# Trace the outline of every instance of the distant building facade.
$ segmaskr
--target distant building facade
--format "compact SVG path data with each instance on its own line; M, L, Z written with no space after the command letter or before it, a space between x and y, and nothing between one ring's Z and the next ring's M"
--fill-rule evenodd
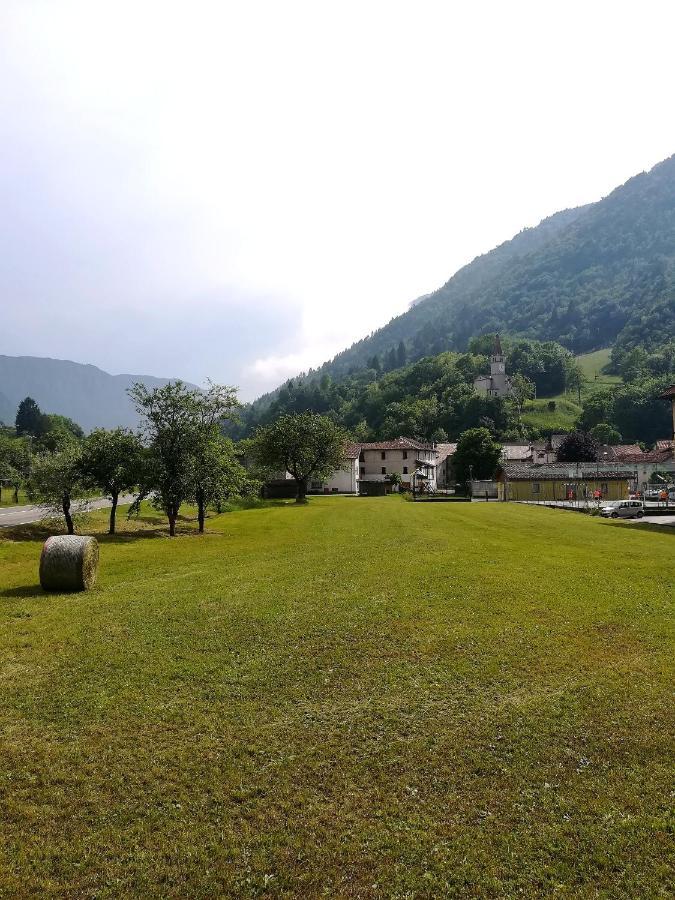
M544 501L585 500L592 499L597 490L604 500L616 500L627 499L634 484L634 472L628 468L601 468L594 463L590 464L558 463L545 465L505 465L497 477L499 499L517 501Z
M424 484L426 489L435 491L437 484L436 475L438 452L436 445L423 443L409 438L401 437L393 440L359 444L359 480L364 481L387 481L394 472L401 476L402 487L412 488L414 479L419 489Z
M493 349L490 359L490 375L478 376L474 381L474 387L477 392L492 397L500 397L512 395L513 390L510 378L506 373L506 358L502 350L499 334L496 334Z

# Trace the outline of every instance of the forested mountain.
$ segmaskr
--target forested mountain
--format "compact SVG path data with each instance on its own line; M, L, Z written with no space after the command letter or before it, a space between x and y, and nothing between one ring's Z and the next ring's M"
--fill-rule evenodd
M320 368L319 373L339 377L369 365L375 355L384 359L404 344L407 362L447 350L464 350L472 336L496 331L543 340L555 340L576 353L613 345L615 362L637 345L656 352L669 341L675 325L675 155L645 173L636 176L597 203L558 213L463 267L447 283L369 337L357 343Z
M137 380L149 387L165 385L169 379L146 376L122 375L113 376L94 366L46 358L0 356L0 423L13 424L18 405L27 395L35 399L44 412L61 414L75 420L86 432L95 427L135 426L139 420L126 391Z

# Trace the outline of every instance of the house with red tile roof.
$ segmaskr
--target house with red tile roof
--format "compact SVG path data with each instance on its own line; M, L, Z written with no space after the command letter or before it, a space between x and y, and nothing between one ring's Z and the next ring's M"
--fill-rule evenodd
M391 440L363 443L359 444L359 481L388 482L390 474L399 473L403 487L412 488L414 478L420 487L423 483L429 490L435 490L437 485L437 468L439 453L437 445L403 437Z

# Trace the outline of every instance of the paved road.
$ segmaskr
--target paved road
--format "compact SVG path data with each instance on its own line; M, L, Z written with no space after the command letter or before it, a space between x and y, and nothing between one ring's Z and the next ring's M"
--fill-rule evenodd
M47 510L43 506L29 505L0 508L0 528L32 523L49 516L59 517L57 513ZM73 503L73 511L80 511L84 509L98 509L105 508L111 505L109 500L104 498ZM119 498L119 505L131 503L134 498L130 494Z
M675 526L675 514L669 515L651 516L647 514L641 519L623 520L628 521L634 524L639 524L643 523L670 526Z

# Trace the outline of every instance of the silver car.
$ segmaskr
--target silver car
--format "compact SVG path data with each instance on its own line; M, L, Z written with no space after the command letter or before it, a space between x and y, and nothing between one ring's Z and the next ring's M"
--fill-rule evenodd
M600 515L604 517L617 518L642 518L644 514L644 509L642 501L638 500L622 500L607 503L600 508Z

